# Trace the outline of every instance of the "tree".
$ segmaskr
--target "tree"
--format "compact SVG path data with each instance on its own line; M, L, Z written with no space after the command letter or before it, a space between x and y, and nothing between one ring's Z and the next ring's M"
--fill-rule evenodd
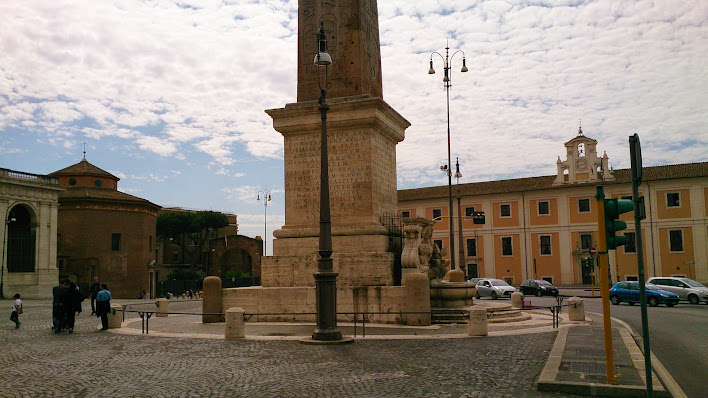
M158 215L157 222L157 235L162 238L166 239L171 238L173 243L181 247L185 259L189 259L189 264L195 266L200 264L204 244L209 237L217 230L229 225L228 219L223 213L212 211L200 211L196 212L182 211L165 211Z

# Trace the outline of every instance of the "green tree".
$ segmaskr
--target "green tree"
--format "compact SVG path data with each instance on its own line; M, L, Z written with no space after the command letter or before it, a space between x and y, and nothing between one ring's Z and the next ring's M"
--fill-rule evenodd
M227 217L223 213L212 211L200 211L196 212L180 211L165 211L158 216L157 221L157 235L164 239L173 238L171 242L181 247L185 259L189 259L189 264L196 266L200 264L204 243L219 229L229 225Z

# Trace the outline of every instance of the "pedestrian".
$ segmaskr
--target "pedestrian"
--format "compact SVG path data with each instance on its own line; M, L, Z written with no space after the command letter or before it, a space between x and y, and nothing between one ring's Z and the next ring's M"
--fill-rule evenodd
M96 315L101 317L102 326L101 330L108 330L108 318L107 316L110 310L110 300L112 299L110 291L108 289L106 284L101 284L100 287L101 290L97 293L96 300Z
M85 298L83 294L78 290L76 284L73 282L69 282L69 287L62 299L63 308L65 313L66 323L65 327L68 328L69 333L73 333L75 324L75 315L82 313L82 306L81 304Z
M53 323L52 330L56 333L60 333L64 327L65 315L63 304L63 298L64 294L68 291L68 279L62 279L59 285L53 288L53 296L52 317Z
M15 294L13 297L14 300L13 305L12 312L10 318L11 321L15 322L16 326L14 327L17 329L20 327L19 314L22 314L22 302L20 299L20 294Z
M90 286L90 287L89 291L92 311L91 315L92 315L96 314L95 301L98 291L100 291L100 284L98 276L94 276L93 281Z

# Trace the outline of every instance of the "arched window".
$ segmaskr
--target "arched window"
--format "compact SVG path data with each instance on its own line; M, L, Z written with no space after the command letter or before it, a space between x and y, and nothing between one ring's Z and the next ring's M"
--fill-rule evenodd
M580 143L577 148L578 152L578 156L580 157L584 157L585 155L585 147L584 143Z
M8 272L35 272L35 229L31 209L23 205L17 205L11 209L7 218L7 268Z

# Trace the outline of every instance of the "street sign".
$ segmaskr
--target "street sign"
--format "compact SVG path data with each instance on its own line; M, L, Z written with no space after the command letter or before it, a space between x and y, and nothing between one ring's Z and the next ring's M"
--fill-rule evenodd
M642 160L640 140L638 134L635 133L634 135L629 137L630 150L631 164L632 178L633 182L637 184L641 184L642 178Z
M597 250L594 246L593 248L591 248L589 252L590 252L591 255L593 255L597 254Z

